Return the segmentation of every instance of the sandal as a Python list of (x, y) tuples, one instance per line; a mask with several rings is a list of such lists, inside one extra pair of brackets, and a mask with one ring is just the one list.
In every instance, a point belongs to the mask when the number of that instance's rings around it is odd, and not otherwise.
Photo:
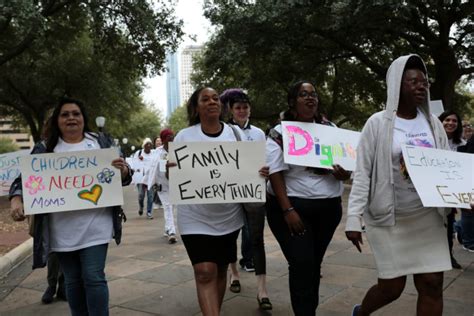
[(260, 299), (259, 299), (257, 295), (257, 299), (259, 306), (259, 308), (262, 310), (272, 310), (272, 305), (268, 297), (264, 297)]
[(241, 286), (239, 280), (233, 280), (231, 283), (229, 288), (231, 292), (236, 293), (240, 293), (241, 291)]

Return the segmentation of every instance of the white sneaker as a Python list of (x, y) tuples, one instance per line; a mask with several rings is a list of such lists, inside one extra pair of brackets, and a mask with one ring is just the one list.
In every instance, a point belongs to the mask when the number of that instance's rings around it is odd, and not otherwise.
[(464, 251), (465, 250), (469, 252), (474, 253), (474, 247), (470, 248), (463, 245), (462, 247)]
[(169, 244), (173, 244), (177, 242), (177, 239), (175, 234), (173, 233), (171, 233), (168, 238), (168, 240)]

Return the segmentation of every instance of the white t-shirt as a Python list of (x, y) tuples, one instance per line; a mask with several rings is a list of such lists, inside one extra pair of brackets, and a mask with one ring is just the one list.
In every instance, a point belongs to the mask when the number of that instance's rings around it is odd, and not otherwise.
[[(343, 191), (343, 183), (330, 174), (324, 175), (319, 175), (314, 173), (314, 168), (289, 164), (286, 164), (284, 161), (282, 148), (272, 139), (268, 138), (266, 142), (266, 164), (270, 169), (270, 175), (282, 171), (285, 181), (287, 193), (288, 197), (296, 197), (310, 199), (321, 199), (341, 196)], [(270, 194), (275, 195), (272, 186), (268, 184), (267, 189)], [(275, 128), (280, 134), (282, 130), (281, 125), (277, 125)]]
[(147, 183), (149, 187), (153, 186), (155, 184), (161, 185), (161, 192), (169, 192), (169, 183), (166, 177), (166, 163), (168, 159), (168, 152), (161, 146), (155, 150), (155, 155), (154, 160), (152, 164)]
[[(49, 216), (50, 236), (50, 246), (52, 252), (69, 252), (97, 245), (109, 243), (113, 236), (113, 224), (111, 210), (110, 208), (95, 208), (75, 211), (52, 213)], [(80, 143), (70, 144), (65, 142), (60, 138), (54, 150), (55, 153), (101, 149), (96, 139), (86, 133), (86, 137)]]
[(407, 120), (396, 116), (394, 124), (394, 128), (392, 150), (392, 160), (395, 191), (395, 209), (397, 214), (406, 214), (422, 209), (423, 205), (419, 196), (409, 176), (403, 157), (401, 149), (401, 144), (407, 144), (415, 146), (428, 147), (434, 147), (435, 143), (431, 129), (424, 115), (418, 111), (416, 118)]
[(244, 141), (265, 141), (266, 139), (265, 133), (259, 128), (255, 126), (248, 123), (248, 120), (244, 128), (240, 128), (240, 126), (236, 124), (234, 124), (234, 126), (239, 128), (243, 133), (246, 136), (241, 140)]
[[(134, 156), (134, 167), (136, 167), (135, 172), (139, 174), (136, 177), (136, 183), (143, 184), (147, 184), (148, 182), (149, 173), (152, 167), (153, 161), (155, 158), (155, 150), (151, 150), (150, 153), (146, 153), (144, 149), (137, 151)], [(141, 156), (143, 159), (138, 158)]]
[[(224, 203), (222, 204), (215, 204), (177, 205), (177, 221), (179, 230), (183, 235), (192, 234), (202, 234), (218, 236), (228, 234), (237, 230), (243, 226), (243, 215), (242, 208), (240, 203)], [(236, 141), (233, 130), (225, 123), (222, 133), (217, 137), (210, 137), (202, 133), (201, 124), (197, 124), (180, 131), (175, 137), (174, 142), (199, 142)], [(242, 140), (245, 136), (240, 132)], [(236, 131), (241, 131), (237, 127)]]
[(466, 141), (462, 139), (460, 143), (455, 143), (454, 144), (453, 139), (448, 139), (448, 143), (451, 151), (455, 151), (456, 152), (458, 147), (461, 146), (466, 145)]

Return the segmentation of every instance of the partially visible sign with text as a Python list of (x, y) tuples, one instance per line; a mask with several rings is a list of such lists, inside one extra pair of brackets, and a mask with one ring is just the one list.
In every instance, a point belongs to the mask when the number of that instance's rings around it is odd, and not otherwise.
[(265, 202), (266, 194), (265, 179), (259, 175), (259, 169), (265, 165), (265, 142), (171, 142), (169, 146), (169, 161), (178, 165), (169, 169), (170, 199), (172, 204), (203, 204), (226, 203)]
[(282, 121), (282, 130), (284, 157), (285, 163), (303, 166), (332, 169), (332, 165), (337, 164), (341, 165), (346, 170), (351, 171), (355, 170), (356, 154), (356, 148), (358, 144), (360, 136), (359, 132), (348, 130), (320, 124), (288, 121)]
[(9, 189), (12, 183), (20, 174), (20, 157), (29, 153), (26, 149), (21, 151), (12, 152), (10, 153), (0, 154), (0, 196), (4, 196), (9, 194)]
[(473, 199), (474, 187), (474, 180), (473, 176), (474, 166), (474, 155), (430, 148), (413, 146), (404, 144), (402, 148), (403, 157), (410, 177), (425, 207), (446, 207), (470, 209), (470, 203)]

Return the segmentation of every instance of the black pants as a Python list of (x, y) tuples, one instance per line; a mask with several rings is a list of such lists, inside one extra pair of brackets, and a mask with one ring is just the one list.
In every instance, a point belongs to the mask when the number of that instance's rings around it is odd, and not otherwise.
[(453, 242), (454, 225), (455, 219), (455, 214), (456, 210), (455, 209), (451, 209), (451, 211), (447, 216), (447, 234), (448, 244), (451, 257), (452, 256)]
[(58, 285), (58, 289), (64, 290), (64, 276), (59, 264), (59, 261), (57, 257), (56, 253), (50, 253), (48, 257), (47, 268), (47, 278), (49, 287), (56, 289)]
[(262, 275), (266, 274), (266, 259), (264, 243), (265, 206), (257, 206), (251, 203), (246, 205), (245, 203), (241, 205), (243, 205), (247, 222), (248, 224), (249, 231), (248, 231), (251, 248), (251, 253), (255, 267), (255, 275)]
[(289, 266), (289, 284), (292, 308), (296, 316), (304, 316), (315, 315), (319, 300), (320, 268), (325, 252), (342, 217), (342, 211), (341, 198), (313, 199), (290, 198), (291, 203), (303, 222), (306, 230), (306, 234), (291, 236), (282, 211), (275, 197), (271, 196), (267, 203), (267, 217), (269, 225), (283, 252)]

